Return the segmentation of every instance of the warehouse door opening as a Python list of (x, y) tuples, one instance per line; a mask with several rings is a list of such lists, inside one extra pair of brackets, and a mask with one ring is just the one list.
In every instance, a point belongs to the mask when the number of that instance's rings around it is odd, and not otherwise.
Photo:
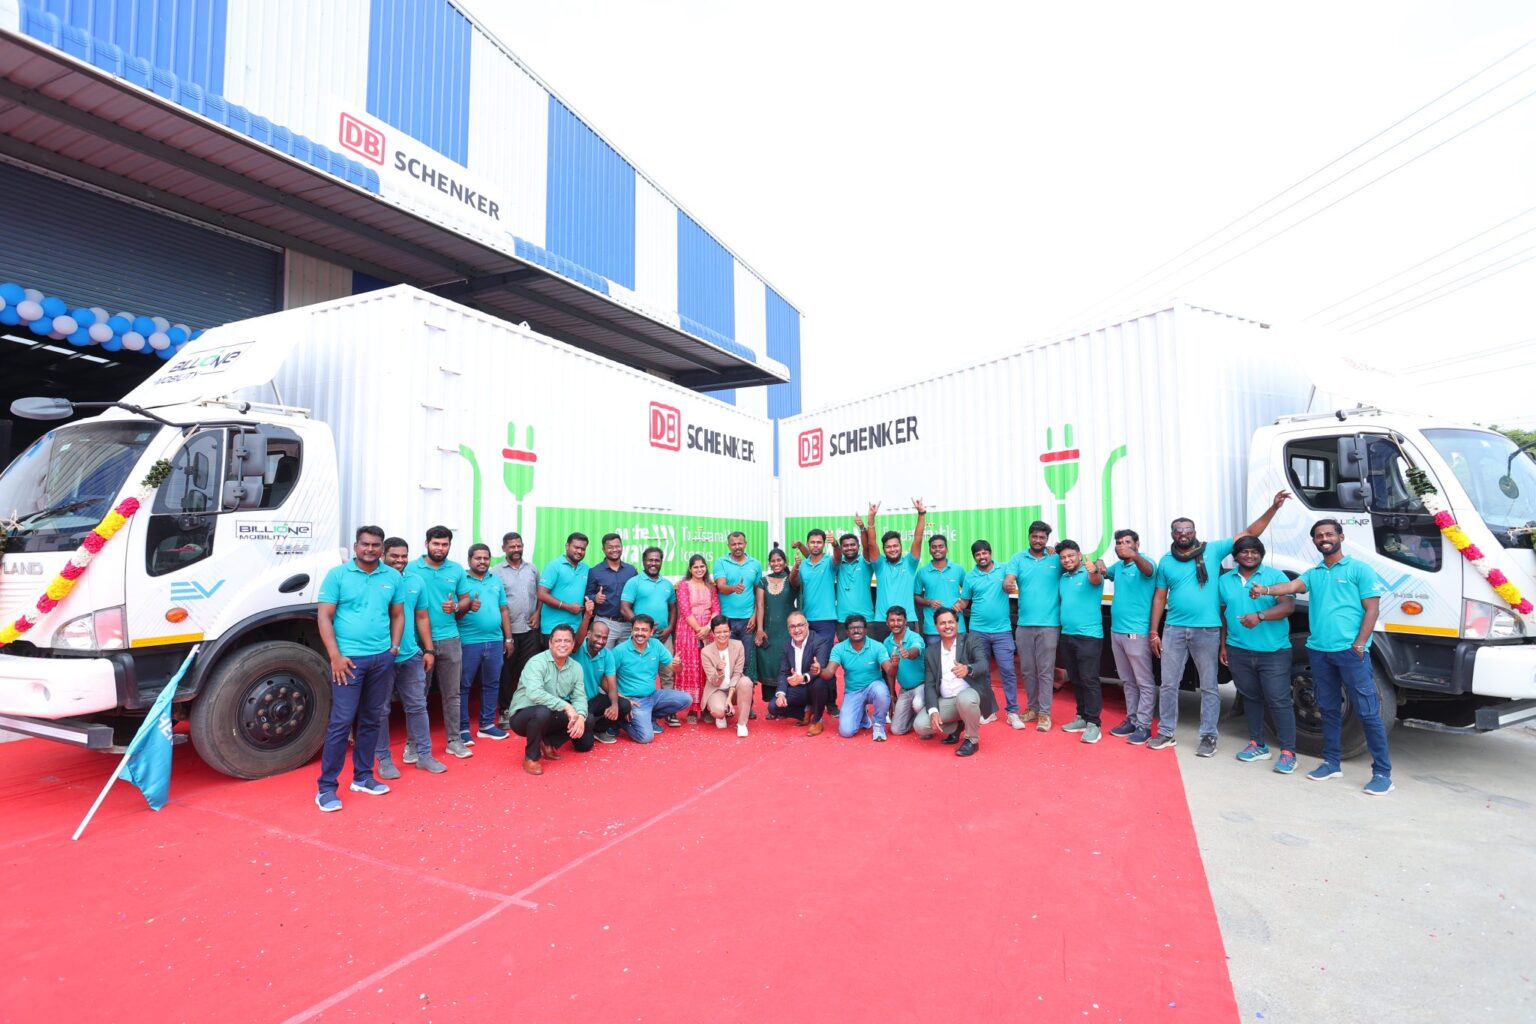
[(7, 196), (6, 212), (0, 218), (0, 452), (0, 463), (6, 463), (46, 429), (46, 425), (9, 417), (12, 400), (29, 395), (59, 396), (81, 401), (108, 401), (120, 398), (161, 366), (161, 359), (185, 334), (275, 311), (280, 306), (282, 251), (155, 211), (79, 183), (11, 163), (0, 163), (0, 193)]

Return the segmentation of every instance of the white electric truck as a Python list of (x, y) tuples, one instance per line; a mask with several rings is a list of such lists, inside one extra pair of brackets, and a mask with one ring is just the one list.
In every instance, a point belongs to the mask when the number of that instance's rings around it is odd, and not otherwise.
[[(1475, 545), (1525, 596), (1536, 599), (1536, 463), (1505, 436), (1472, 424), (1438, 420), (1425, 412), (1367, 407), (1341, 396), (1375, 386), (1325, 347), (1315, 352), (1261, 323), (1181, 302), (1130, 319), (1034, 346), (1013, 355), (781, 421), (781, 497), (786, 537), (804, 537), (810, 528), (848, 530), (850, 515), (880, 500), (880, 527), (911, 530), (910, 496), (927, 502), (929, 535), (947, 534), (950, 556), (966, 566), (971, 541), (986, 538), (1000, 559), (1026, 548), (1029, 523), (1041, 519), (1080, 544), (1085, 556), (1113, 557), (1113, 531), (1131, 527), (1154, 562), (1168, 548), (1170, 520), (1190, 516), (1205, 539), (1229, 538), (1263, 512), (1279, 489), (1294, 493), (1263, 535), (1268, 563), (1294, 576), (1320, 560), (1308, 537), (1314, 520), (1333, 517), (1344, 525), (1346, 553), (1370, 564), (1385, 583), (1371, 656), (1385, 723), (1443, 730), (1483, 732), (1536, 718), (1536, 621), (1513, 610), (1440, 531), (1407, 482), (1409, 468), (1422, 469)], [(1302, 750), (1320, 753), (1321, 719), (1303, 649), (1308, 633), (1304, 598), (1293, 618), (1293, 688)], [(1343, 741), (1347, 756), (1366, 749), (1359, 724), (1346, 708)]]
[[(102, 750), (122, 743), (195, 643), (203, 646), (178, 690), (176, 707), (203, 759), (227, 775), (254, 778), (289, 770), (311, 759), (321, 744), (330, 702), (328, 669), (315, 627), (317, 588), (328, 570), (347, 558), (356, 527), (369, 523), (406, 538), (418, 555), (426, 528), (442, 523), (455, 531), (454, 558), (480, 540), (499, 552), (504, 532), (519, 531), (537, 566), (561, 556), (568, 533), (619, 533), (632, 564), (649, 545), (663, 548), (665, 573), (680, 578), (690, 552), (724, 553), (728, 531), (743, 529), (753, 550), (765, 551), (772, 486), (772, 432), (768, 421), (635, 370), (413, 289), (400, 287), (218, 327), (185, 348), (153, 377), (98, 415), (56, 427), (28, 448), (0, 476), (0, 520), (6, 538), (0, 576), (0, 622), (29, 610), (91, 529), (163, 459), (172, 474), (94, 559), (71, 593), (18, 640), (0, 649), (0, 728)], [(16, 402), (16, 414), (59, 419), (76, 411), (64, 397)]]

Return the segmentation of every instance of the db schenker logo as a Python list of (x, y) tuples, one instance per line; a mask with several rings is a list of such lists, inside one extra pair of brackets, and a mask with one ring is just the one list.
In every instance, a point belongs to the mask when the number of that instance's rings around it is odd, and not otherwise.
[(819, 428), (800, 432), (798, 440), (798, 463), (800, 467), (809, 467), (821, 464), (823, 460), (824, 450), (824, 434), (822, 429)]
[(340, 115), (339, 140), (342, 147), (369, 161), (381, 166), (385, 164), (386, 150), (386, 142), (384, 134), (360, 120), (344, 112)]
[(680, 411), (675, 407), (651, 401), (649, 419), (650, 426), (649, 435), (651, 446), (673, 451), (679, 451), (681, 447), (682, 424)]

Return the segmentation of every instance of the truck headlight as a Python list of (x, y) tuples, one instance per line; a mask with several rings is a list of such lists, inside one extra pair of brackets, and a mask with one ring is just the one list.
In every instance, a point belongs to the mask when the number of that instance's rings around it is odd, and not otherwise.
[(1510, 610), (1484, 602), (1465, 599), (1462, 628), (1462, 638), (1476, 640), (1500, 640), (1519, 639), (1525, 636), (1524, 622)]
[(122, 649), (126, 646), (124, 609), (121, 605), (96, 611), (70, 620), (58, 628), (53, 635), (52, 644), (56, 648), (85, 651), (114, 650)]

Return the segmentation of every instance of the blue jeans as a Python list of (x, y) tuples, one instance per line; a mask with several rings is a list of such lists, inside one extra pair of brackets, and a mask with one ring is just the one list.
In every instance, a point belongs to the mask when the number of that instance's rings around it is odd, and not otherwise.
[(339, 774), (346, 756), (348, 737), (355, 727), (356, 734), (353, 753), (353, 782), (364, 782), (372, 780), (380, 726), (394, 679), (393, 655), (385, 651), (377, 654), (351, 658), (354, 668), (351, 680), (345, 684), (333, 681), (331, 685), (332, 706), (323, 747), (318, 789), (321, 794), (336, 794)]
[(469, 708), (471, 696), (478, 679), (481, 696), (479, 724), (482, 729), (495, 725), (501, 672), (504, 659), (504, 648), (501, 640), (462, 644), (462, 658), (460, 696), (460, 732), (469, 731)]
[(1346, 692), (1363, 729), (1372, 758), (1372, 774), (1390, 776), (1391, 769), (1386, 732), (1380, 717), (1379, 703), (1369, 657), (1359, 657), (1351, 650), (1323, 652), (1308, 649), (1308, 654), (1317, 699), (1322, 718), (1323, 742), (1322, 761), (1337, 766), (1341, 761), (1341, 696)]
[(866, 705), (870, 707), (870, 720), (883, 728), (890, 703), (890, 693), (886, 682), (880, 680), (855, 690), (847, 690), (840, 708), (839, 719), (839, 734), (845, 738), (855, 736), (860, 731)]
[[(423, 655), (419, 652), (408, 659), (394, 663), (393, 690), (399, 694), (406, 721), (408, 742), (419, 755), (431, 753), (431, 743), (426, 696), (426, 684)], [(388, 727), (388, 697), (386, 696), (381, 718), (376, 757), (381, 760), (390, 760), (390, 739)]]
[(1242, 695), (1250, 740), (1264, 744), (1264, 710), (1269, 710), (1280, 750), (1294, 752), (1296, 748), (1296, 727), (1290, 675), (1292, 660), (1290, 648), (1267, 652), (1260, 652), (1234, 647), (1228, 644), (1228, 666), (1238, 691)]
[[(816, 620), (808, 622), (810, 643), (815, 657), (823, 669), (829, 664), (830, 652), (834, 644), (837, 632), (837, 622), (833, 620)], [(837, 694), (836, 674), (827, 683), (827, 703), (835, 703)]]
[(674, 689), (659, 689), (643, 696), (626, 696), (632, 706), (629, 719), (624, 725), (625, 732), (637, 743), (647, 744), (653, 740), (655, 731), (653, 719), (681, 713), (692, 705), (692, 696)]
[[(1017, 675), (1015, 665), (1015, 642), (1012, 630), (992, 633), (973, 630), (970, 634), (981, 639), (987, 652), (990, 663), (998, 667), (1002, 679), (1007, 713), (1016, 714), (1019, 710), (1017, 695)], [(1049, 714), (1050, 708), (1048, 704), (1044, 710)]]
[(1172, 736), (1177, 723), (1179, 686), (1188, 660), (1193, 658), (1199, 680), (1200, 706), (1200, 737), (1216, 737), (1220, 708), (1218, 672), (1221, 627), (1166, 626), (1163, 631), (1160, 697), (1160, 734)]

